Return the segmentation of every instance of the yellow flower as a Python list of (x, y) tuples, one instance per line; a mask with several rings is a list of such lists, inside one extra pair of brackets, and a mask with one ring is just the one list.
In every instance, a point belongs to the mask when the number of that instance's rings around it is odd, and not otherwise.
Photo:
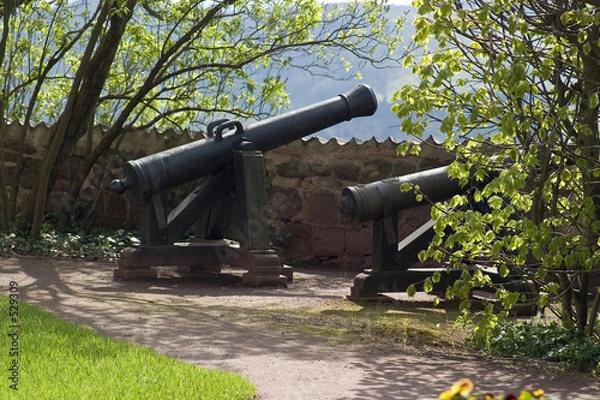
[(540, 389), (533, 391), (533, 393), (532, 394), (541, 400), (543, 400), (545, 399), (544, 395), (544, 391), (541, 389)]
[(450, 390), (454, 395), (459, 394), (464, 397), (466, 397), (470, 394), (474, 387), (473, 383), (471, 380), (467, 379), (462, 379), (460, 380), (454, 384)]

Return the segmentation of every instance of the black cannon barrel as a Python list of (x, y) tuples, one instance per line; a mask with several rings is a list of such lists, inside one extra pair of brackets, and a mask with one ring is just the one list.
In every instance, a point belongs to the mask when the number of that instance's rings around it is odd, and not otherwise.
[(415, 191), (402, 191), (401, 186), (405, 183), (419, 187), (419, 191), (430, 201), (437, 202), (446, 200), (457, 194), (464, 193), (466, 188), (460, 185), (458, 181), (449, 177), (447, 172), (448, 166), (432, 169), (355, 186), (350, 186), (343, 189), (341, 198), (338, 205), (339, 211), (344, 215), (360, 222), (382, 218), (394, 212), (422, 205), (424, 201), (418, 201)]
[(249, 141), (259, 150), (265, 152), (344, 121), (348, 121), (356, 117), (373, 115), (377, 108), (377, 101), (373, 91), (368, 85), (359, 85), (348, 93), (270, 118), (251, 124), (246, 128), (238, 121), (226, 121), (215, 128), (216, 133), (210, 137), (135, 160), (126, 162), (123, 168), (124, 178), (113, 180), (110, 186), (112, 191), (119, 194), (131, 188), (136, 195), (145, 196), (163, 189), (172, 188), (206, 175), (220, 170), (232, 162), (232, 151), (243, 141)]

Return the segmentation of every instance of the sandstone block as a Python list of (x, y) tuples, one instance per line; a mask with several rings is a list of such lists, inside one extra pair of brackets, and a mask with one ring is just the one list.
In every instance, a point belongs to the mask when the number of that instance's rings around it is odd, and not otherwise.
[(367, 161), (364, 163), (360, 173), (360, 182), (366, 183), (390, 177), (392, 172), (393, 165), (391, 162), (381, 159), (373, 159)]
[(315, 228), (313, 235), (312, 241), (313, 255), (317, 257), (323, 257), (340, 256), (344, 254), (345, 232), (344, 228)]
[(316, 226), (335, 226), (339, 219), (337, 206), (338, 200), (334, 194), (322, 191), (323, 192), (311, 193), (307, 195), (305, 214), (306, 221)]
[(273, 241), (279, 246), (283, 248), (284, 255), (286, 260), (304, 259), (309, 258), (312, 251), (312, 245), (311, 241), (312, 231), (312, 226), (302, 223), (290, 223), (277, 233), (277, 237)]
[(319, 163), (313, 163), (300, 160), (290, 160), (278, 165), (276, 169), (278, 175), (291, 178), (306, 178), (314, 176), (326, 176), (331, 174), (331, 166)]
[(372, 232), (372, 228), (364, 228), (360, 230), (350, 230), (346, 231), (345, 242), (345, 250), (346, 254), (354, 256), (363, 256), (372, 254), (372, 245), (373, 239)]
[(273, 219), (289, 221), (303, 209), (301, 196), (295, 188), (286, 188), (278, 186), (273, 186), (270, 191), (267, 202), (267, 215), (269, 219)]
[(353, 181), (358, 182), (360, 175), (360, 167), (352, 163), (348, 162), (342, 162), (334, 165), (334, 175), (339, 179), (349, 181)]

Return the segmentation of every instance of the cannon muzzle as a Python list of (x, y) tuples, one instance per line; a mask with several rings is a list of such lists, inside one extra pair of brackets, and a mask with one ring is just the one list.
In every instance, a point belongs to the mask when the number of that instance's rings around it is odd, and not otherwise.
[(344, 121), (348, 121), (356, 117), (369, 116), (374, 114), (377, 108), (377, 100), (373, 91), (368, 85), (360, 85), (345, 94), (267, 119), (255, 123), (245, 128), (239, 121), (222, 120), (209, 126), (208, 138), (204, 139), (125, 163), (123, 168), (124, 178), (113, 180), (109, 186), (114, 193), (120, 194), (129, 189), (133, 189), (134, 195), (145, 197), (165, 189), (172, 188), (201, 177), (221, 170), (232, 162), (232, 151), (238, 148), (242, 142), (251, 142), (256, 150), (264, 152), (281, 146)]
[(406, 175), (381, 180), (362, 185), (344, 187), (338, 206), (340, 213), (359, 222), (378, 219), (390, 215), (395, 212), (426, 204), (417, 198), (415, 191), (401, 191), (402, 184), (409, 184), (414, 187), (418, 187), (419, 191), (431, 202), (437, 202), (446, 200), (457, 194), (464, 193), (468, 189), (460, 185), (458, 181), (449, 177), (447, 171), (448, 166), (442, 167)]
[(349, 114), (348, 121), (355, 117), (370, 116), (376, 112), (377, 108), (377, 102), (375, 94), (369, 86), (361, 84), (345, 94), (341, 94), (338, 96), (346, 101), (349, 109)]

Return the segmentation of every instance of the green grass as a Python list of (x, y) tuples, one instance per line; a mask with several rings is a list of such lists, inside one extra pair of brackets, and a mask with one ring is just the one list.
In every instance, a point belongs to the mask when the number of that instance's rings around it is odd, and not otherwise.
[(18, 305), (18, 392), (11, 388), (10, 367), (15, 356), (10, 354), (14, 343), (9, 335), (15, 330), (9, 314), (10, 300), (5, 296), (0, 296), (0, 371), (0, 399), (16, 398), (37, 400), (96, 399), (108, 400), (115, 399), (186, 399), (230, 399), (243, 400), (255, 398), (257, 390), (250, 382), (239, 376), (229, 372), (199, 368), (148, 349), (122, 341), (114, 341), (90, 330), (62, 320), (36, 306), (20, 301)]
[(292, 329), (298, 332), (327, 340), (330, 344), (351, 345), (366, 345), (370, 347), (387, 349), (399, 346), (462, 348), (467, 342), (465, 332), (456, 327), (455, 322), (458, 312), (440, 307), (434, 308), (413, 303), (370, 303), (358, 304), (347, 301), (333, 301), (323, 306), (312, 308), (277, 310), (269, 310), (271, 321), (286, 324)]

